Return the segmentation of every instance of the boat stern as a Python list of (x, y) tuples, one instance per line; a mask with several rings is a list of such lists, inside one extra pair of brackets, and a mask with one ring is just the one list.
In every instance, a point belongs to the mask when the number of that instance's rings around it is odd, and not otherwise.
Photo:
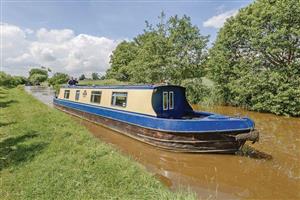
[(251, 130), (249, 133), (244, 133), (238, 134), (234, 136), (237, 142), (238, 141), (252, 141), (252, 144), (254, 144), (254, 143), (259, 141), (259, 131), (256, 129)]

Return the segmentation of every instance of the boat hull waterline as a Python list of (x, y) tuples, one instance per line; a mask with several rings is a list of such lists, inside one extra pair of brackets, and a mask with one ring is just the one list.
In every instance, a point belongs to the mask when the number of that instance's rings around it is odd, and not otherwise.
[(77, 108), (72, 108), (54, 100), (54, 106), (58, 109), (67, 113), (92, 122), (101, 125), (135, 139), (150, 145), (167, 150), (176, 152), (211, 153), (234, 153), (241, 149), (246, 141), (258, 142), (259, 135), (258, 131), (249, 129), (250, 130), (235, 130), (223, 132), (221, 131), (203, 133), (195, 132), (180, 132), (164, 131), (146, 128), (138, 125), (131, 124), (118, 120), (102, 116), (101, 115), (84, 111)]

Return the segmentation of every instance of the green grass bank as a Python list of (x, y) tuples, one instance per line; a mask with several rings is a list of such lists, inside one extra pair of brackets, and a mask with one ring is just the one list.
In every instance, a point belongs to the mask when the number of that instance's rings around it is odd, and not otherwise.
[(194, 194), (183, 192), (171, 192), (140, 165), (130, 158), (123, 156), (111, 146), (104, 143), (95, 138), (88, 132), (86, 128), (80, 125), (69, 116), (57, 110), (46, 106), (25, 92), (22, 87), (11, 89), (0, 88), (0, 198), (3, 199), (148, 199), (195, 199)]

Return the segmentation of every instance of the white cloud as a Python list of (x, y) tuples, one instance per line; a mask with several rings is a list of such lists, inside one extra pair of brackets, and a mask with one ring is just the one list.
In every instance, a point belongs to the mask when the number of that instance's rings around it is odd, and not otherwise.
[(36, 34), (38, 41), (42, 42), (51, 43), (59, 43), (67, 41), (73, 38), (74, 37), (74, 33), (73, 31), (69, 29), (55, 30), (48, 30), (44, 28), (42, 28), (38, 30)]
[(50, 67), (55, 72), (64, 72), (71, 75), (90, 74), (93, 72), (104, 73), (109, 66), (109, 56), (118, 44), (119, 40), (114, 40), (104, 37), (99, 37), (83, 34), (75, 35), (74, 31), (69, 29), (55, 30), (48, 30), (44, 28), (35, 31), (30, 29), (23, 29), (17, 26), (8, 24), (0, 24), (1, 28), (1, 35), (3, 43), (1, 47), (3, 54), (1, 65), (2, 70), (12, 74), (25, 75), (26, 77), (31, 66), (43, 66)]
[(203, 26), (206, 27), (221, 28), (225, 22), (229, 17), (234, 16), (238, 13), (238, 10), (230, 10), (228, 11), (227, 11), (212, 17), (207, 20), (203, 22)]

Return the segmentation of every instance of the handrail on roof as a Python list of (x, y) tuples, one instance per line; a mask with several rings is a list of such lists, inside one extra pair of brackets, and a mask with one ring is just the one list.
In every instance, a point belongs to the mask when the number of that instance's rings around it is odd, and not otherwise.
[(160, 87), (168, 86), (169, 87), (181, 87), (183, 86), (174, 85), (156, 84), (144, 84), (126, 85), (79, 85), (81, 84), (74, 85), (70, 85), (64, 84), (66, 85), (62, 85), (62, 88), (79, 88), (83, 89), (84, 88), (91, 89), (95, 88), (104, 89), (154, 89)]
[(152, 89), (158, 86), (156, 85), (62, 85), (62, 88), (94, 88), (113, 89), (123, 89), (121, 88), (128, 89)]

